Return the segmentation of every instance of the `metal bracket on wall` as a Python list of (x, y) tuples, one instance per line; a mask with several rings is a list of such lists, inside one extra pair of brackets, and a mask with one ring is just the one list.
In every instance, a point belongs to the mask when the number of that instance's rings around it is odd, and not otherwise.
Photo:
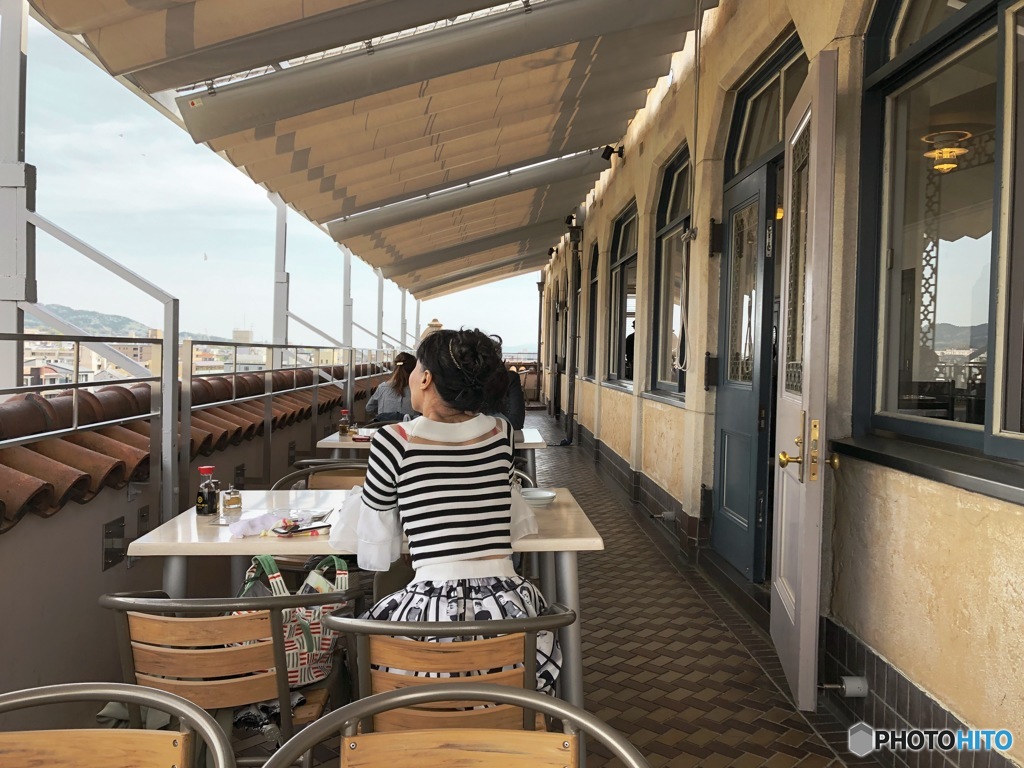
[(709, 235), (709, 258), (716, 256), (721, 254), (723, 250), (724, 230), (723, 224), (712, 217), (710, 220)]
[(719, 382), (719, 360), (716, 356), (712, 356), (708, 351), (705, 356), (704, 377), (704, 390), (707, 391), (713, 386), (718, 386)]
[(705, 520), (710, 520), (713, 513), (713, 489), (702, 483), (700, 487), (700, 519)]
[(243, 490), (245, 486), (246, 479), (245, 475), (246, 465), (242, 463), (234, 466), (233, 479), (233, 484), (236, 489)]
[(288, 466), (293, 466), (297, 458), (296, 451), (296, 442), (291, 440), (288, 444), (287, 455), (287, 460)]
[(106, 570), (122, 562), (125, 558), (126, 547), (125, 534), (125, 518), (122, 516), (104, 524), (102, 532), (102, 569)]

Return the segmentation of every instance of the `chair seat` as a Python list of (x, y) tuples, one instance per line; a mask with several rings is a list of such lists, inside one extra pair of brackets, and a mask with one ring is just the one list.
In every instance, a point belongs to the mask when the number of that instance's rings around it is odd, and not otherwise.
[(305, 725), (319, 719), (324, 712), (329, 696), (329, 691), (327, 687), (322, 687), (303, 691), (306, 702), (293, 710), (293, 722), (296, 726)]

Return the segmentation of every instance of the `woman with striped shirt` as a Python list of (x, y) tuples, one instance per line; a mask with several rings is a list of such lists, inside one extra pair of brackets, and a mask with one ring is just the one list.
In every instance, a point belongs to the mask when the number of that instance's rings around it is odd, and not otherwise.
[[(378, 429), (371, 445), (361, 504), (369, 519), (360, 518), (361, 538), (374, 539), (373, 531), (393, 530), (396, 519), (408, 539), (415, 576), (408, 586), (382, 599), (366, 615), (373, 620), (471, 621), (538, 615), (547, 605), (537, 587), (515, 573), (512, 565), (511, 494), (513, 429), (506, 421), (483, 414), (496, 409), (508, 385), (499, 340), (476, 330), (440, 330), (426, 337), (418, 347), (416, 365), (409, 379), (413, 407), (423, 415), (411, 421)], [(537, 642), (538, 689), (551, 691), (562, 659), (552, 632), (541, 632)], [(377, 569), (388, 567), (378, 556)], [(361, 541), (360, 564), (364, 563)]]

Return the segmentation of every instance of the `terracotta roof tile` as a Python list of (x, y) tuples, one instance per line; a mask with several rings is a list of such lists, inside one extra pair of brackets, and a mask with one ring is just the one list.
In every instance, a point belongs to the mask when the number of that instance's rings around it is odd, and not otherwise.
[[(47, 438), (15, 447), (0, 449), (0, 534), (12, 528), (28, 513), (51, 516), (69, 501), (88, 502), (106, 486), (122, 489), (129, 480), (149, 477), (151, 423), (139, 420), (92, 430), (84, 429), (60, 438)], [(265, 433), (264, 402), (253, 400), (212, 406), (192, 413), (188, 449), (191, 460)], [(48, 399), (33, 393), (13, 396), (0, 404), (0, 441), (70, 428), (74, 420), (73, 396), (68, 391)], [(77, 418), (80, 426), (124, 419), (149, 413), (152, 393), (148, 384), (134, 384), (129, 387), (114, 385), (91, 391), (79, 389)], [(310, 391), (293, 391), (292, 387), (313, 384), (316, 374), (312, 369), (293, 372), (275, 372), (272, 376), (271, 429), (281, 428), (313, 416), (313, 396)], [(265, 375), (259, 372), (192, 379), (191, 392), (193, 405), (203, 405), (265, 394)], [(317, 410), (320, 414), (345, 401), (345, 386), (327, 385), (317, 390)], [(354, 383), (355, 397), (364, 400), (371, 388), (366, 380)], [(322, 368), (337, 380), (345, 376), (344, 366)], [(376, 369), (367, 363), (355, 368), (358, 376), (367, 376)]]

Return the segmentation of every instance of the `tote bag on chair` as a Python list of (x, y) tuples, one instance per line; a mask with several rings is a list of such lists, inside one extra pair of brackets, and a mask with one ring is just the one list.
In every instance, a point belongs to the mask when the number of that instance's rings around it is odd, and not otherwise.
[[(300, 607), (283, 611), (284, 646), (287, 663), (289, 686), (295, 688), (319, 682), (331, 673), (332, 659), (339, 635), (323, 627), (322, 617), (336, 612), (343, 616), (353, 616), (354, 605), (349, 595), (339, 596), (339, 602), (321, 606)], [(268, 555), (253, 556), (252, 564), (248, 570), (239, 597), (290, 596), (289, 591), (273, 557)], [(326, 556), (310, 572), (296, 594), (343, 592), (348, 591), (348, 568), (345, 560), (336, 556)], [(336, 572), (334, 582), (330, 581), (325, 574), (332, 569)]]

